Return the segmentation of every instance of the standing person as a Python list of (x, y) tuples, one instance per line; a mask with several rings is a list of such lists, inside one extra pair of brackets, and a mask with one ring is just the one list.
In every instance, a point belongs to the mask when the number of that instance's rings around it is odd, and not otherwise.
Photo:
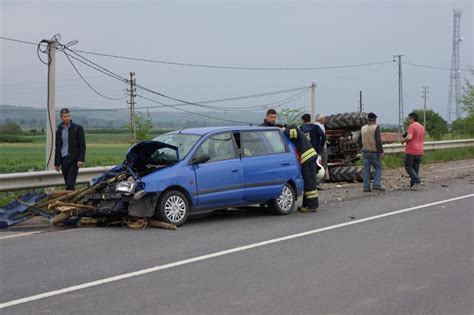
[[(327, 148), (326, 140), (325, 140), (321, 151), (317, 151), (321, 158), (321, 161), (323, 166), (325, 170), (325, 178), (328, 179), (329, 177), (328, 169), (327, 164), (328, 163)], [(324, 123), (325, 123), (325, 116), (321, 114), (317, 114), (316, 116), (316, 120), (315, 124), (319, 127), (320, 127), (324, 135), (326, 134)]]
[(410, 189), (415, 190), (419, 189), (422, 183), (419, 177), (419, 169), (422, 157), (424, 153), (424, 149), (425, 129), (419, 122), (419, 117), (417, 113), (413, 112), (408, 115), (408, 127), (406, 135), (401, 139), (402, 143), (406, 143), (405, 150), (405, 160), (404, 162), (406, 171), (410, 177)]
[(298, 211), (303, 212), (316, 212), (319, 205), (319, 197), (317, 188), (316, 175), (318, 168), (316, 163), (317, 153), (302, 131), (297, 126), (290, 126), (284, 130), (284, 132), (296, 148), (300, 155), (301, 171), (304, 183), (304, 194), (302, 207), (298, 208)]
[(86, 147), (84, 130), (83, 127), (73, 122), (71, 118), (71, 113), (66, 107), (60, 110), (60, 115), (62, 122), (58, 127), (56, 132), (55, 149), (55, 170), (59, 172), (61, 170), (63, 175), (66, 187), (66, 190), (75, 190), (75, 184), (79, 168), (84, 166)]
[[(301, 131), (305, 134), (306, 137), (310, 142), (313, 147), (322, 159), (321, 154), (323, 151), (324, 146), (326, 142), (326, 138), (325, 134), (321, 128), (315, 124), (311, 123), (311, 115), (307, 113), (301, 116), (303, 123), (300, 127)], [(321, 190), (320, 184), (318, 181), (317, 186), (317, 190)]]
[(383, 159), (384, 154), (382, 145), (380, 129), (376, 122), (377, 115), (372, 112), (368, 114), (368, 123), (361, 128), (361, 132), (357, 142), (363, 153), (363, 184), (364, 192), (371, 192), (370, 178), (371, 166), (374, 166), (375, 174), (372, 190), (385, 191), (385, 190), (381, 185), (381, 180), (382, 168), (381, 159)]
[(266, 115), (266, 119), (265, 117), (264, 122), (259, 126), (276, 127), (277, 127), (276, 123), (277, 119), (277, 113), (275, 109), (268, 109)]

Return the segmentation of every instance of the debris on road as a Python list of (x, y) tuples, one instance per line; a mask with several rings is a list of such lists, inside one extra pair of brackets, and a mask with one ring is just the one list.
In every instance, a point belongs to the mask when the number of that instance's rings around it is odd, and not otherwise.
[(41, 192), (30, 192), (16, 199), (11, 203), (0, 209), (0, 228), (4, 228), (21, 223), (36, 216), (41, 216), (49, 220), (51, 225), (88, 226), (119, 226), (134, 229), (144, 229), (148, 227), (176, 230), (176, 225), (154, 220), (149, 217), (139, 217), (131, 215), (128, 210), (128, 204), (134, 202), (125, 195), (114, 193), (117, 185), (125, 180), (129, 181), (130, 177), (127, 171), (121, 168), (115, 168), (105, 174), (91, 186), (83, 188), (77, 191), (57, 191), (46, 194)]

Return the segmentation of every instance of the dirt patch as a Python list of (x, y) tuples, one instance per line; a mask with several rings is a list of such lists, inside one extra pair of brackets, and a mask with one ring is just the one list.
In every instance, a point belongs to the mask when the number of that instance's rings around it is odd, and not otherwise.
[[(448, 182), (452, 179), (465, 179), (466, 183), (474, 185), (474, 159), (463, 160), (444, 162), (421, 163), (420, 176), (423, 182), (424, 186), (439, 185), (449, 187)], [(322, 185), (323, 189), (319, 194), (321, 203), (344, 201), (372, 195), (379, 194), (379, 192), (375, 192), (367, 193), (363, 192), (363, 188), (362, 183), (325, 183)], [(404, 168), (398, 168), (396, 169), (384, 169), (382, 172), (382, 185), (388, 192), (396, 190), (409, 190), (409, 177)]]

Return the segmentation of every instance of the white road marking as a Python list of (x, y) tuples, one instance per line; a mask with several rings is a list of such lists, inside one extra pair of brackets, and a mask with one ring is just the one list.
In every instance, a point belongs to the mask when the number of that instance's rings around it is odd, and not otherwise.
[(226, 255), (272, 244), (306, 236), (326, 231), (370, 221), (420, 209), (438, 205), (450, 202), (464, 199), (474, 197), (474, 193), (458, 197), (425, 204), (395, 211), (362, 219), (352, 221), (312, 230), (287, 236), (251, 244), (213, 253), (170, 263), (119, 275), (94, 281), (68, 287), (39, 294), (6, 302), (0, 304), (1, 309), (42, 299), (101, 285), (121, 280), (180, 266)]
[(4, 236), (0, 236), (0, 240), (8, 239), (13, 238), (26, 236), (40, 233), (43, 231), (34, 231), (32, 232), (28, 232), (13, 234)]

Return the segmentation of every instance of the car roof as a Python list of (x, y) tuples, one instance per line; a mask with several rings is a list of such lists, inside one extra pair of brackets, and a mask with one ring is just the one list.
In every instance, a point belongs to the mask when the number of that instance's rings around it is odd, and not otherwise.
[(210, 133), (212, 133), (221, 131), (225, 131), (258, 130), (277, 130), (280, 128), (276, 127), (256, 126), (231, 126), (227, 127), (211, 127), (193, 128), (183, 129), (171, 132), (169, 133), (178, 133), (189, 134), (204, 135)]

